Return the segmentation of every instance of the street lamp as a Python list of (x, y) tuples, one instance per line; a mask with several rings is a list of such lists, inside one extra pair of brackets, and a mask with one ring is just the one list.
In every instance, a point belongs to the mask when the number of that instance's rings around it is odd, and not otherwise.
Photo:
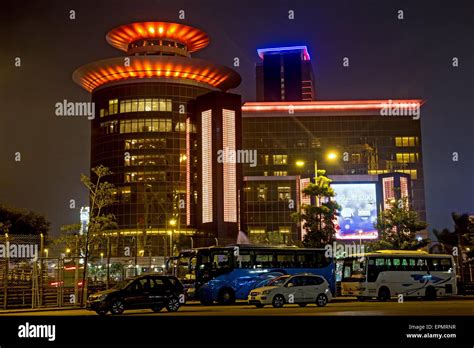
[[(325, 156), (327, 160), (332, 161), (336, 160), (338, 157), (338, 153), (334, 151), (328, 151)], [(316, 158), (314, 161), (314, 183), (317, 184), (318, 170), (318, 163)], [(296, 164), (296, 166), (301, 168), (305, 166), (305, 162), (302, 160), (297, 160), (295, 164)], [(319, 200), (317, 196), (316, 199), (316, 206), (319, 206)]]
[(170, 232), (170, 258), (172, 257), (173, 251), (173, 237), (174, 227), (175, 227), (177, 223), (176, 219), (172, 218), (173, 219), (169, 220), (169, 225), (173, 227), (173, 228)]
[(49, 255), (49, 251), (46, 247), (44, 250), (44, 254), (47, 259)]

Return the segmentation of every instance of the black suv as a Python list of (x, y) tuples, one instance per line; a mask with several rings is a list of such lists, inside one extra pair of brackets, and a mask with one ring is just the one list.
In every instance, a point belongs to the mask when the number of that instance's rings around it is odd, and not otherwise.
[(90, 295), (87, 302), (87, 309), (95, 311), (100, 315), (105, 315), (109, 311), (113, 314), (121, 314), (126, 309), (137, 309), (150, 308), (155, 312), (159, 312), (165, 307), (170, 312), (176, 312), (185, 301), (183, 284), (175, 277), (159, 275), (142, 275), (119, 283), (113, 288)]

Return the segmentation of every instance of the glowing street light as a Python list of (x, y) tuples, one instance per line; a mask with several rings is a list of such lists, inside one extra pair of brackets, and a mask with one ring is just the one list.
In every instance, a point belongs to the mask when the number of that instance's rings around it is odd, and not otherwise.
[(296, 161), (296, 166), (299, 167), (304, 167), (305, 163), (305, 162), (301, 160), (297, 160), (299, 161)]

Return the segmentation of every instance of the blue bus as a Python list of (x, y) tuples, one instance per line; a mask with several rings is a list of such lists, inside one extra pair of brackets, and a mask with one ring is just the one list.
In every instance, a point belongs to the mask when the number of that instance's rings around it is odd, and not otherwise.
[(188, 279), (193, 278), (194, 282), (194, 298), (207, 305), (217, 302), (224, 305), (231, 304), (238, 300), (246, 300), (251, 290), (258, 287), (264, 286), (271, 280), (278, 276), (289, 274), (310, 273), (323, 276), (329, 282), (333, 295), (335, 291), (335, 265), (333, 259), (325, 256), (325, 249), (316, 249), (289, 247), (278, 247), (243, 245), (236, 245), (223, 247), (215, 246), (195, 249), (191, 255), (186, 255), (189, 267), (185, 271)]

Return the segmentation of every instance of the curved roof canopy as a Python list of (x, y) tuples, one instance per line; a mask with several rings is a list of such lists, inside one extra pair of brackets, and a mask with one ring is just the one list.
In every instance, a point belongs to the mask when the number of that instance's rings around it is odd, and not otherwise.
[(238, 86), (241, 81), (240, 75), (230, 68), (199, 59), (192, 59), (184, 57), (174, 56), (157, 56), (149, 55), (147, 56), (136, 56), (128, 57), (130, 61), (129, 67), (124, 64), (125, 57), (120, 57), (101, 60), (87, 64), (77, 69), (73, 74), (73, 80), (85, 89), (90, 92), (103, 85), (110, 83), (132, 79), (173, 78), (190, 80), (207, 85), (213, 88), (219, 89), (224, 91)]
[(182, 24), (167, 22), (137, 22), (120, 26), (108, 32), (106, 36), (107, 42), (116, 48), (121, 50), (127, 52), (129, 44), (137, 40), (144, 39), (166, 39), (178, 41), (186, 45), (188, 52), (194, 52), (205, 47), (209, 44), (209, 38), (206, 33), (196, 28)]

